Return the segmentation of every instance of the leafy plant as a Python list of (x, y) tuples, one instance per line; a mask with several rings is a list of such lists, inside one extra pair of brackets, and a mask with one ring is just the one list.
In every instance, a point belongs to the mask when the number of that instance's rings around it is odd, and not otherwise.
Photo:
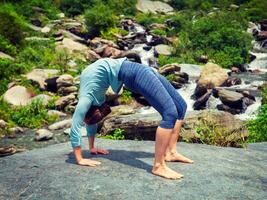
[(102, 136), (99, 137), (102, 138), (107, 139), (118, 140), (124, 140), (125, 138), (124, 134), (124, 130), (119, 128), (117, 128), (111, 133), (113, 134)]
[(132, 99), (132, 92), (128, 90), (123, 90), (123, 92), (120, 98), (121, 99), (121, 103), (124, 104), (130, 103)]

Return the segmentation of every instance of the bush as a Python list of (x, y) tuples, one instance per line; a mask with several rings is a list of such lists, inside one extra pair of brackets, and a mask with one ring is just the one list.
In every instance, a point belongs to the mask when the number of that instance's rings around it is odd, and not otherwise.
[(265, 19), (267, 18), (267, 14), (266, 10), (267, 6), (267, 1), (259, 0), (250, 0), (252, 1), (248, 1), (248, 3), (242, 5), (241, 8), (244, 17), (248, 17), (246, 18), (251, 21), (257, 22), (263, 19)]
[(18, 107), (11, 111), (11, 120), (15, 122), (17, 125), (30, 128), (38, 128), (42, 126), (43, 124), (47, 124), (56, 120), (57, 118), (54, 116), (48, 116), (47, 111), (47, 110), (40, 100), (37, 100), (25, 106), (22, 106)]
[[(11, 44), (15, 46), (18, 46), (22, 44), (24, 37), (23, 31), (26, 30), (23, 19), (17, 14), (14, 8), (11, 4), (0, 4), (0, 35), (4, 38)], [(8, 47), (3, 47), (1, 48), (6, 48), (10, 50), (10, 48)]]
[(267, 104), (263, 104), (259, 109), (257, 113), (257, 115), (255, 119), (248, 122), (249, 138), (248, 142), (263, 142), (267, 141)]
[(138, 23), (146, 27), (147, 27), (153, 23), (164, 23), (164, 22), (166, 19), (167, 18), (161, 15), (155, 14), (154, 14), (150, 12), (148, 13), (139, 13), (136, 15), (136, 19), (137, 23)]
[(70, 16), (72, 17), (81, 14), (87, 9), (91, 7), (94, 1), (95, 0), (62, 0), (60, 4), (60, 9), (63, 11), (68, 15), (66, 16)]
[(0, 36), (0, 51), (5, 52), (5, 53), (13, 56), (16, 55), (17, 49), (13, 44), (11, 44), (9, 40), (5, 38), (1, 35)]
[(124, 130), (119, 128), (117, 128), (111, 133), (113, 134), (102, 136), (99, 137), (102, 138), (107, 139), (118, 140), (124, 140), (125, 138), (124, 134)]
[(88, 30), (89, 34), (92, 36), (98, 36), (101, 32), (102, 31), (107, 31), (109, 27), (110, 28), (115, 27), (116, 23), (117, 23), (117, 19), (112, 10), (107, 6), (101, 3), (97, 3), (91, 8), (87, 10), (86, 9), (85, 16), (86, 23)]
[[(199, 19), (192, 23), (191, 29), (180, 33), (180, 42), (176, 49), (176, 55), (180, 57), (184, 56), (185, 59), (191, 59), (190, 55), (186, 52), (192, 52), (191, 54), (195, 60), (200, 53), (207, 55), (211, 59), (215, 60), (215, 62), (223, 67), (228, 68), (234, 66), (239, 66), (243, 64), (248, 62), (248, 52), (251, 47), (251, 41), (252, 39), (250, 35), (243, 30), (246, 28), (247, 21), (243, 20), (240, 15), (235, 13), (229, 12), (222, 12), (220, 13), (215, 13), (210, 16), (206, 16)], [(188, 54), (189, 57), (184, 55)], [(187, 62), (189, 60), (184, 60)]]
[(120, 98), (122, 104), (126, 104), (131, 102), (133, 97), (132, 96), (132, 92), (128, 90), (124, 89), (122, 94)]

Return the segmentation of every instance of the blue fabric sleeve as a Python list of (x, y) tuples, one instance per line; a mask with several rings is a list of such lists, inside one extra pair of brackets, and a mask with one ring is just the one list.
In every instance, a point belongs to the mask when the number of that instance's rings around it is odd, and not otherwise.
[(76, 107), (75, 111), (73, 115), (71, 128), (70, 133), (70, 138), (71, 144), (73, 148), (76, 147), (81, 146), (81, 136), (80, 131), (81, 127), (84, 123), (84, 119), (87, 112), (90, 108), (92, 104), (92, 100), (88, 97), (81, 97)]
[(87, 125), (86, 123), (86, 129), (88, 138), (89, 137), (95, 137), (95, 136), (97, 132), (97, 128), (98, 128), (97, 124)]

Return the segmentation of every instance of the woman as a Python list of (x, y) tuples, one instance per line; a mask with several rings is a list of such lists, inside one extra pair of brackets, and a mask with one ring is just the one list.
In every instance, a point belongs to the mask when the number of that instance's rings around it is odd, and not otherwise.
[[(170, 83), (166, 79), (151, 68), (141, 64), (129, 61), (125, 58), (116, 59), (104, 58), (97, 61), (88, 66), (82, 73), (80, 79), (80, 97), (74, 113), (73, 118), (70, 135), (71, 142), (74, 152), (76, 160), (79, 165), (96, 166), (100, 164), (100, 162), (89, 159), (82, 158), (80, 129), (83, 124), (87, 112), (91, 106), (101, 106), (105, 101), (105, 93), (109, 86), (111, 86), (114, 92), (118, 93), (120, 90), (123, 84), (131, 90), (144, 96), (147, 101), (161, 114), (162, 119), (156, 131), (155, 154), (154, 167), (153, 165), (152, 173), (159, 176), (170, 179), (178, 179), (184, 176), (167, 167), (165, 161), (178, 161), (188, 163), (192, 163), (193, 161), (176, 152), (176, 147), (177, 141), (186, 110), (187, 106), (184, 100)], [(95, 136), (97, 129), (97, 124), (90, 125), (86, 124), (87, 136), (88, 134), (89, 147), (92, 154), (108, 154), (107, 150), (95, 148), (94, 143)]]

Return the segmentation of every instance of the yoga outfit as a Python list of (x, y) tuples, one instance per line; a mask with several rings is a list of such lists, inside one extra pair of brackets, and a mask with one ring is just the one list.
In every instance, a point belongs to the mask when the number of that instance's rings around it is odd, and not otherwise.
[(129, 89), (144, 96), (147, 101), (161, 114), (162, 120), (159, 126), (165, 128), (172, 129), (174, 126), (177, 119), (181, 120), (184, 119), (187, 106), (183, 98), (169, 82), (169, 81), (150, 67), (137, 63), (129, 61), (125, 58), (115, 59), (107, 58), (103, 58), (91, 64), (85, 69), (83, 71), (80, 77), (80, 84), (79, 101), (76, 107), (72, 120), (72, 124), (70, 134), (70, 140), (73, 147), (81, 146), (81, 138), (80, 129), (83, 124), (85, 124), (88, 136), (95, 136), (97, 129), (97, 124), (92, 125), (88, 125), (83, 122), (87, 111), (90, 109), (91, 105), (102, 105), (105, 101), (105, 93), (109, 86), (111, 86), (112, 90), (117, 93), (119, 92), (123, 84)]

